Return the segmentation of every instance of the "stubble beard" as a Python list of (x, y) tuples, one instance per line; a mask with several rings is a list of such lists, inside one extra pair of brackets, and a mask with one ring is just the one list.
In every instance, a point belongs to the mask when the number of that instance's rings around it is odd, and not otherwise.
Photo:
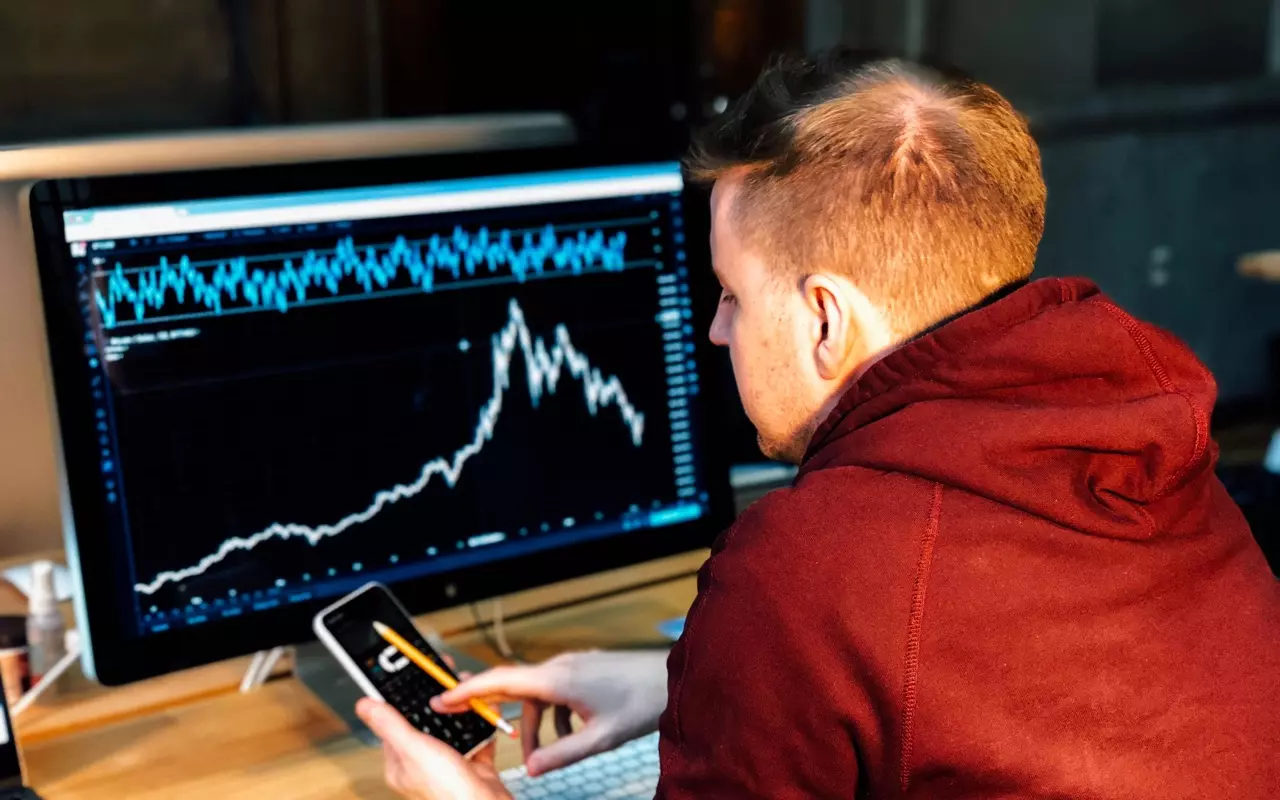
[(764, 456), (771, 460), (797, 465), (802, 462), (807, 451), (814, 430), (811, 426), (807, 426), (789, 439), (784, 441), (778, 441), (767, 439), (757, 432), (757, 440), (758, 446)]

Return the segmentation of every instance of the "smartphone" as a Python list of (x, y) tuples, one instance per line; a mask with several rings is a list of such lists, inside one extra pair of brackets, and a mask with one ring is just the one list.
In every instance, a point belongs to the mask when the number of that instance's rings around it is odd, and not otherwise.
[(495, 736), (495, 727), (473, 711), (451, 716), (438, 714), (429, 707), (429, 699), (445, 691), (443, 686), (379, 636), (372, 625), (376, 620), (384, 623), (453, 676), (452, 670), (420, 633), (403, 607), (385, 586), (373, 581), (319, 612), (313, 620), (313, 630), (366, 696), (386, 702), (398, 711), (415, 727), (447, 743), (466, 756), (472, 755)]

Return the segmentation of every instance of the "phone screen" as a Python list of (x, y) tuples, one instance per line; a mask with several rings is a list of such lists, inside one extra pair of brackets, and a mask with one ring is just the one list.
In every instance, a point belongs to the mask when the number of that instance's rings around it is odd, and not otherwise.
[(459, 752), (468, 753), (494, 735), (494, 727), (473, 711), (458, 715), (440, 715), (431, 710), (428, 702), (445, 688), (379, 636), (373, 627), (373, 621), (380, 621), (394, 630), (425, 655), (451, 674), (452, 670), (422, 637), (400, 605), (385, 587), (375, 584), (355, 593), (323, 614), (322, 623), (355, 667), (377, 693), (419, 729), (454, 746)]

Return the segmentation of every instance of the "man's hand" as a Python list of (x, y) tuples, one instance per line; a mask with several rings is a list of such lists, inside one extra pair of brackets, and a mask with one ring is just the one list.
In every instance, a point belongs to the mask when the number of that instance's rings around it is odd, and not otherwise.
[(496, 798), (510, 798), (494, 769), (492, 744), (468, 761), (450, 746), (413, 728), (395, 709), (384, 703), (366, 698), (359, 701), (356, 708), (358, 715), (383, 743), (386, 782), (390, 788), (409, 800), (492, 800)]
[[(591, 652), (562, 655), (537, 666), (496, 668), (461, 683), (457, 688), (433, 698), (431, 707), (442, 713), (462, 713), (468, 710), (468, 700), (485, 697), (492, 701), (519, 700), (524, 702), (521, 736), (527, 773), (536, 776), (571, 764), (589, 756), (610, 750), (655, 730), (666, 703), (666, 652), (626, 653)], [(540, 746), (539, 735), (543, 712), (553, 707), (558, 740), (544, 747)], [(575, 713), (585, 722), (584, 728), (574, 733), (570, 719)]]

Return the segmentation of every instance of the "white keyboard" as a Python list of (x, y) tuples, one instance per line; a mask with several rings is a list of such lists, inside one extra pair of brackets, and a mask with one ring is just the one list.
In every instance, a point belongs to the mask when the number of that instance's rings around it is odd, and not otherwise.
[(658, 734), (654, 733), (624, 745), (616, 750), (598, 755), (537, 778), (528, 777), (524, 767), (504, 771), (501, 775), (503, 782), (516, 800), (652, 800), (656, 792), (659, 775)]

